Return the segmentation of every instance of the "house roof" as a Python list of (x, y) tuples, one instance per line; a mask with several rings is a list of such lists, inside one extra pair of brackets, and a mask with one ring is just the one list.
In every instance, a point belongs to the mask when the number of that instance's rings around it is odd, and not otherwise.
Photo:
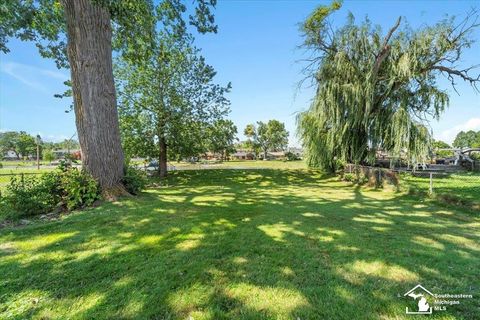
[(241, 156), (253, 155), (253, 153), (249, 152), (242, 151), (238, 151), (234, 153), (233, 152), (232, 156), (240, 157)]

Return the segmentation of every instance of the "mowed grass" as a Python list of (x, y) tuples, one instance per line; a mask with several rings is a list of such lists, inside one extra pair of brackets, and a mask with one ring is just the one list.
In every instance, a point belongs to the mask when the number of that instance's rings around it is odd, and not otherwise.
[[(434, 194), (440, 196), (446, 196), (454, 198), (458, 198), (465, 202), (477, 207), (480, 208), (480, 173), (474, 172), (468, 172), (464, 173), (452, 174), (445, 177), (437, 176), (433, 176), (433, 183), (432, 185)], [(430, 184), (430, 179), (427, 177), (416, 177), (409, 174), (401, 175), (401, 183), (404, 183), (418, 191), (429, 192)]]
[(460, 305), (448, 306), (446, 311), (433, 311), (432, 319), (477, 319), (480, 312), (480, 216), (443, 208), (405, 195), (359, 188), (313, 171), (302, 170), (208, 170), (175, 172), (162, 187), (150, 189), (140, 197), (128, 199), (73, 214), (55, 222), (40, 222), (21, 228), (0, 230), (0, 319), (319, 319), (416, 319), (405, 314), (405, 306), (416, 307), (402, 295), (419, 282), (433, 293), (472, 294), (474, 298), (462, 300)]
[(16, 168), (0, 168), (0, 192), (4, 190), (8, 184), (9, 184), (12, 177), (15, 177), (20, 178), (24, 173), (24, 176), (38, 176), (41, 174), (51, 171), (55, 169), (54, 167), (46, 168), (42, 168), (39, 170), (30, 168), (18, 167)]
[(306, 169), (307, 167), (306, 162), (300, 160), (294, 161), (272, 160), (267, 161), (259, 160), (245, 160), (241, 161), (234, 161), (212, 162), (199, 162), (195, 163), (181, 162), (172, 162), (168, 164), (175, 167), (178, 170), (188, 170), (211, 169)]

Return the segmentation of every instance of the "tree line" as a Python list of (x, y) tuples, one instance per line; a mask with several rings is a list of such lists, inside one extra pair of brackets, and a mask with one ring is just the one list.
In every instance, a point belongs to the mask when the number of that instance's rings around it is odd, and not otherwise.
[(63, 150), (68, 150), (72, 151), (80, 149), (80, 146), (77, 140), (71, 139), (64, 139), (63, 141), (55, 142), (44, 141), (40, 135), (33, 136), (24, 131), (9, 131), (5, 132), (0, 132), (0, 158), (6, 157), (8, 152), (12, 152), (18, 160), (24, 160), (30, 158), (36, 158), (37, 154), (37, 146), (39, 153), (39, 158), (48, 161), (52, 161), (55, 157), (52, 151)]

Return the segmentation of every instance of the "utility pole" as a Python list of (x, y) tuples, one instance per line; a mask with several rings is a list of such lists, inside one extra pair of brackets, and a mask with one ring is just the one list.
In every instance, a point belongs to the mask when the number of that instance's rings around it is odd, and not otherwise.
[(40, 135), (37, 135), (36, 138), (37, 160), (37, 170), (41, 169), (40, 168), (40, 147), (41, 139)]

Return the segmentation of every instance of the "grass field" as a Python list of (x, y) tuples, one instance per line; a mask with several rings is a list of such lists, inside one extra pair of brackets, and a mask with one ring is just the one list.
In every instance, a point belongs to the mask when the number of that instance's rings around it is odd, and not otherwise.
[(5, 188), (10, 182), (11, 177), (14, 175), (18, 177), (22, 174), (28, 175), (28, 176), (41, 174), (47, 172), (51, 171), (55, 169), (54, 167), (42, 168), (39, 171), (35, 168), (15, 167), (17, 168), (0, 168), (0, 191), (4, 190)]
[(405, 306), (416, 307), (402, 295), (419, 282), (434, 293), (455, 293), (472, 294), (475, 299), (464, 299), (460, 305), (448, 306), (446, 311), (433, 311), (432, 319), (475, 319), (480, 311), (480, 288), (478, 280), (480, 265), (480, 217), (457, 210), (446, 209), (402, 194), (362, 189), (314, 171), (300, 170), (204, 170), (175, 172), (162, 187), (150, 189), (139, 198), (126, 199), (67, 216), (56, 222), (37, 222), (23, 228), (0, 229), (0, 319), (189, 319), (309, 319), (417, 319), (405, 314)]
[(214, 169), (249, 169), (253, 168), (258, 169), (305, 169), (308, 167), (304, 161), (285, 161), (277, 160), (267, 161), (257, 160), (259, 161), (251, 160), (246, 161), (227, 161), (216, 163), (211, 162), (204, 163), (200, 162), (198, 163), (176, 162), (168, 163), (174, 166), (178, 170), (183, 170)]
[[(460, 199), (464, 202), (480, 208), (480, 173), (466, 172), (468, 173), (454, 174), (442, 178), (434, 176), (433, 181), (433, 191), (435, 195), (455, 199)], [(419, 191), (427, 192), (429, 191), (430, 179), (423, 177), (415, 177), (409, 174), (405, 174), (401, 176), (401, 182)]]

